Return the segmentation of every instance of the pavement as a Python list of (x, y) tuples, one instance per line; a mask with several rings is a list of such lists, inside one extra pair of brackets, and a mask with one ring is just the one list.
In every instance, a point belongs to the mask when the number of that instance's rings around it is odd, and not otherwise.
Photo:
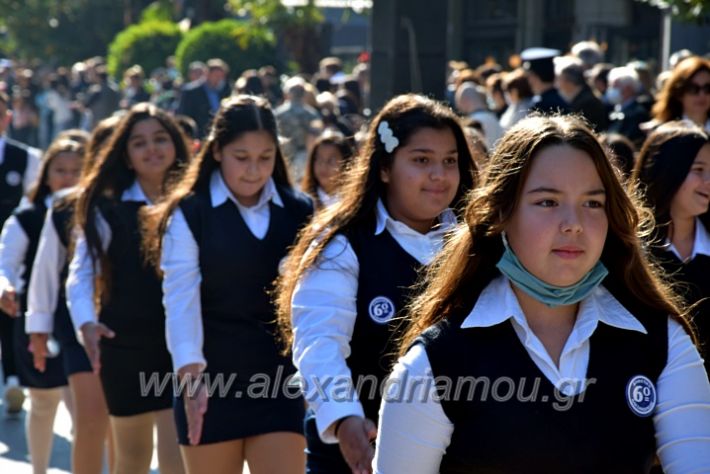
[[(7, 415), (2, 394), (4, 394), (4, 385), (0, 376), (0, 474), (34, 474), (30, 463), (25, 434), (25, 422), (30, 404), (28, 397), (25, 401), (22, 412), (16, 415)], [(47, 474), (71, 474), (71, 432), (72, 426), (71, 417), (62, 401), (59, 407), (54, 426), (54, 434), (52, 452)], [(150, 474), (158, 474), (157, 455), (154, 451)], [(249, 474), (248, 466), (244, 465), (243, 474)], [(108, 469), (104, 468), (104, 474), (108, 474)]]

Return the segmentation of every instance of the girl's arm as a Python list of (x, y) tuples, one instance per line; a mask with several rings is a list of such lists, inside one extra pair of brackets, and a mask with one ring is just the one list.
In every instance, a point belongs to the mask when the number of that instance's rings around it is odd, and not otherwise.
[(383, 474), (405, 473), (418, 474), (429, 474), (438, 473), (441, 460), (449, 444), (454, 427), (445, 414), (440, 403), (436, 398), (434, 381), (430, 364), (425, 350), (422, 345), (416, 344), (396, 364), (386, 386), (388, 388), (381, 405), (375, 458), (373, 465), (376, 473)]
[(28, 334), (35, 333), (49, 334), (53, 331), (54, 313), (56, 309), (60, 287), (60, 275), (61, 269), (67, 257), (65, 248), (61, 243), (52, 220), (52, 211), (48, 210), (41, 233), (32, 273), (28, 287), (28, 306), (26, 315), (25, 330)]
[(5, 223), (0, 234), (0, 304), (5, 311), (11, 316), (16, 317), (18, 309), (17, 292), (22, 291), (22, 288), (18, 288), (19, 285), (20, 273), (29, 244), (29, 240), (21, 225), (15, 216), (10, 216)]
[(657, 451), (665, 473), (669, 474), (698, 472), (710, 472), (710, 384), (701, 358), (687, 333), (676, 321), (669, 319), (668, 328), (669, 337), (668, 354), (668, 361), (657, 382), (658, 405), (654, 417), (654, 424), (656, 429)]
[[(74, 252), (69, 267), (69, 273), (66, 284), (67, 305), (75, 330), (80, 331), (85, 324), (97, 321), (97, 313), (94, 303), (95, 291), (94, 278), (100, 274), (100, 265), (98, 261), (95, 268), (90, 253), (89, 246), (82, 229), (75, 229), (75, 239)], [(96, 217), (96, 223), (98, 231), (104, 250), (108, 248), (111, 238), (111, 229), (101, 214), (97, 210)]]
[(322, 441), (335, 444), (334, 425), (339, 419), (350, 416), (364, 417), (363, 408), (352, 389), (353, 383), (346, 361), (350, 354), (350, 343), (357, 315), (356, 300), (358, 285), (359, 264), (356, 256), (345, 236), (337, 235), (325, 248), (315, 265), (303, 275), (297, 285), (292, 298), (293, 360), (303, 379), (305, 399), (315, 412), (317, 428)]
[(203, 330), (201, 310), (201, 274), (199, 264), (199, 248), (180, 209), (176, 208), (168, 223), (167, 229), (162, 241), (162, 251), (160, 265), (163, 275), (163, 303), (166, 314), (166, 335), (167, 345), (172, 357), (173, 367), (176, 372), (185, 372), (195, 376), (207, 366), (203, 353)]

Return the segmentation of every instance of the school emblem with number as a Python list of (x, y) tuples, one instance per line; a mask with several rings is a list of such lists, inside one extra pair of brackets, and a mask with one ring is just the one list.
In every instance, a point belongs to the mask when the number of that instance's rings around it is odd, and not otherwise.
[(655, 387), (652, 381), (648, 378), (642, 375), (638, 375), (631, 378), (628, 383), (626, 389), (626, 397), (628, 405), (634, 414), (641, 417), (646, 417), (652, 415), (657, 403), (657, 395)]
[(393, 318), (395, 314), (395, 307), (393, 301), (384, 296), (377, 296), (369, 303), (369, 314), (372, 320), (379, 324), (385, 324)]

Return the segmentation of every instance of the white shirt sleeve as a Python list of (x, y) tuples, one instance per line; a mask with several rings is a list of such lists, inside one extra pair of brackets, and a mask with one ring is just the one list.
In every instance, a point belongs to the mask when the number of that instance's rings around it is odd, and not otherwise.
[(27, 149), (27, 163), (23, 179), (23, 188), (26, 192), (33, 186), (38, 176), (40, 166), (41, 154), (41, 150), (31, 147)]
[(313, 268), (306, 272), (296, 286), (292, 299), (293, 353), (294, 363), (303, 379), (304, 396), (316, 415), (316, 423), (321, 439), (327, 443), (337, 443), (331, 425), (340, 418), (352, 415), (364, 417), (364, 411), (354, 391), (351, 372), (346, 362), (351, 352), (350, 343), (357, 315), (356, 300), (358, 285), (359, 264), (356, 256), (345, 236), (337, 235), (326, 246)]
[(66, 251), (57, 234), (52, 218), (52, 209), (47, 212), (40, 236), (38, 247), (28, 288), (28, 306), (26, 314), (25, 329), (26, 333), (49, 333), (53, 332), (54, 314), (57, 305), (60, 286), (60, 272), (67, 257)]
[(203, 354), (203, 329), (201, 309), (201, 277), (199, 257), (199, 248), (181, 210), (177, 208), (169, 220), (166, 232), (163, 238), (160, 267), (163, 273), (163, 303), (166, 314), (166, 336), (167, 346), (172, 358), (173, 367), (176, 372), (181, 368), (192, 363), (200, 364), (203, 371), (207, 363)]
[(400, 358), (386, 384), (387, 390), (381, 404), (375, 457), (373, 462), (374, 472), (381, 474), (395, 474), (399, 473), (424, 474), (438, 473), (441, 461), (449, 444), (454, 428), (436, 397), (436, 391), (431, 367), (425, 349), (420, 343), (410, 349), (404, 357)]
[(17, 218), (13, 215), (6, 220), (0, 234), (0, 292), (4, 291), (8, 286), (12, 286), (18, 294), (22, 292), (24, 282), (20, 281), (25, 257), (29, 244), (29, 240)]
[[(94, 303), (95, 288), (94, 278), (100, 274), (100, 266), (98, 261), (95, 272), (88, 244), (82, 229), (75, 229), (75, 249), (69, 267), (69, 272), (66, 284), (67, 305), (74, 327), (78, 332), (85, 323), (97, 321), (97, 313)], [(104, 250), (108, 248), (111, 238), (111, 231), (110, 227), (101, 214), (97, 210), (96, 223), (98, 231)]]
[(700, 356), (688, 335), (679, 323), (669, 319), (668, 329), (669, 335), (668, 361), (657, 382), (658, 405), (654, 417), (654, 423), (656, 430), (657, 452), (665, 473), (670, 474), (710, 472), (710, 384)]

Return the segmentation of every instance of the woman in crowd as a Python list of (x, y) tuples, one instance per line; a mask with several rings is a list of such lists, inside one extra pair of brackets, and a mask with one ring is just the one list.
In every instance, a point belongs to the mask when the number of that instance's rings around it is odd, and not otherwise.
[(674, 120), (686, 120), (710, 132), (710, 60), (697, 56), (693, 56), (680, 61), (673, 70), (671, 75), (665, 82), (652, 109), (653, 123), (660, 124)]

